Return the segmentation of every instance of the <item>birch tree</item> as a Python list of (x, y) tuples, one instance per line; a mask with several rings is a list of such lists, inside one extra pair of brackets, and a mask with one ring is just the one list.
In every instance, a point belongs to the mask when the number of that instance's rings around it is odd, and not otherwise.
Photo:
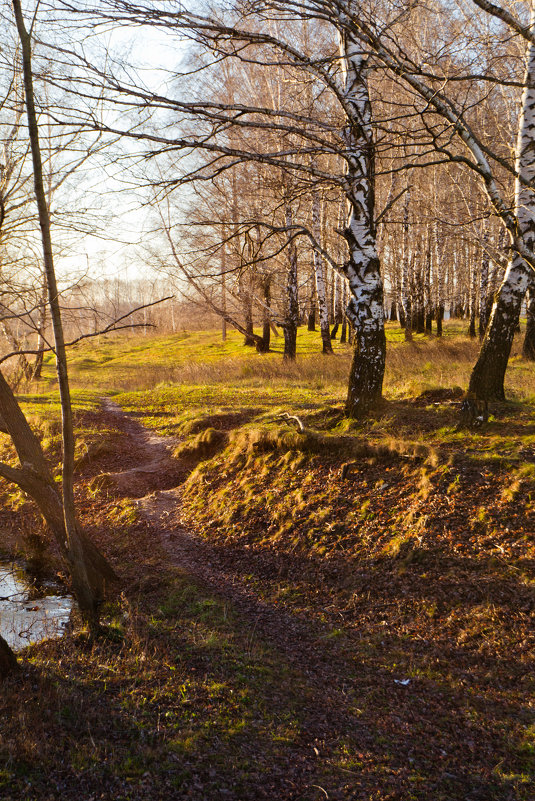
[[(474, 87), (477, 82), (500, 83), (500, 76), (492, 72), (471, 74), (470, 69), (462, 68), (451, 71), (451, 60), (444, 66), (438, 58), (429, 66), (418, 61), (396, 44), (394, 37), (380, 36), (378, 24), (370, 19), (353, 17), (355, 27), (363, 41), (383, 64), (397, 76), (402, 85), (412, 91), (426, 103), (421, 115), (432, 114), (437, 121), (442, 119), (442, 132), (435, 122), (435, 131), (429, 122), (426, 127), (433, 133), (429, 140), (445, 160), (455, 161), (474, 171), (482, 182), (493, 210), (507, 229), (513, 255), (495, 300), (478, 359), (471, 376), (469, 387), (481, 399), (504, 399), (504, 378), (521, 304), (527, 287), (528, 270), (535, 267), (533, 244), (533, 187), (534, 92), (535, 66), (533, 58), (533, 10), (528, 24), (523, 24), (510, 13), (483, 0), (473, 0), (477, 5), (506, 23), (528, 42), (527, 64), (523, 80), (509, 80), (510, 84), (524, 87), (520, 104), (519, 129), (515, 163), (511, 164), (500, 150), (500, 143), (486, 144), (483, 131), (474, 131), (469, 121), (468, 102), (457, 100), (458, 93), (451, 90), (453, 77), (457, 86), (461, 80)], [(513, 208), (502, 188), (503, 173), (515, 178), (515, 198)], [(405, 25), (411, 11), (401, 15)], [(458, 141), (458, 146), (452, 146), (452, 136)]]
[[(349, 381), (346, 409), (349, 416), (360, 416), (375, 408), (381, 396), (385, 361), (385, 346), (382, 285), (376, 241), (375, 218), (375, 160), (372, 109), (368, 85), (370, 72), (369, 49), (355, 36), (351, 20), (358, 6), (353, 2), (329, 3), (309, 0), (303, 3), (252, 2), (214, 10), (204, 16), (185, 6), (173, 8), (111, 2), (94, 11), (103, 19), (163, 27), (196, 42), (217, 62), (234, 58), (255, 64), (258, 69), (281, 70), (284, 76), (301, 75), (313, 81), (317, 91), (329, 94), (336, 112), (324, 118), (318, 110), (312, 116), (283, 99), (276, 107), (263, 105), (255, 95), (246, 103), (216, 102), (206, 97), (193, 101), (127, 84), (119, 72), (93, 67), (93, 76), (86, 70), (78, 86), (78, 93), (91, 98), (98, 81), (105, 84), (110, 109), (121, 97), (159, 114), (174, 115), (172, 136), (169, 130), (126, 130), (110, 124), (102, 116), (94, 125), (100, 129), (151, 143), (154, 155), (160, 150), (201, 151), (210, 155), (203, 168), (183, 176), (181, 183), (207, 179), (238, 162), (257, 162), (292, 176), (294, 181), (302, 179), (340, 189), (346, 198), (347, 218), (340, 233), (347, 243), (348, 258), (341, 268), (348, 280), (349, 292), (347, 314), (355, 332), (355, 350)], [(314, 23), (314, 50), (307, 52), (299, 38), (300, 25)], [(312, 230), (302, 231), (315, 248), (319, 247)], [(176, 136), (178, 118), (184, 125)], [(236, 130), (242, 135), (238, 138), (227, 135)], [(279, 144), (271, 146), (276, 136)], [(255, 136), (244, 138), (244, 132)]]
[[(530, 274), (535, 268), (534, 258), (535, 232), (535, 63), (535, 39), (530, 37), (527, 55), (516, 154), (515, 207), (518, 235), (530, 256), (531, 264), (526, 262), (519, 250), (515, 250), (510, 260), (502, 283), (495, 299), (480, 353), (470, 379), (469, 389), (475, 392), (478, 398), (505, 400), (504, 378), (522, 303), (530, 281)], [(532, 32), (535, 24), (535, 10), (532, 4), (529, 28)]]
[[(174, 115), (174, 129), (181, 122), (181, 134), (171, 136), (168, 131), (131, 131), (108, 125), (109, 130), (152, 143), (153, 155), (160, 149), (183, 151), (201, 150), (211, 155), (210, 168), (186, 180), (209, 180), (211, 169), (223, 170), (225, 161), (252, 161), (339, 186), (344, 192), (349, 209), (343, 232), (350, 254), (343, 268), (351, 289), (347, 315), (356, 326), (355, 351), (347, 403), (348, 413), (356, 415), (373, 406), (380, 395), (384, 357), (381, 287), (375, 228), (375, 161), (370, 96), (371, 77), (380, 68), (389, 74), (394, 86), (392, 112), (384, 118), (381, 132), (398, 132), (407, 149), (398, 155), (399, 169), (415, 169), (449, 162), (476, 175), (487, 195), (489, 210), (502, 221), (517, 259), (513, 259), (495, 303), (470, 385), (482, 397), (503, 397), (503, 382), (519, 299), (526, 288), (526, 268), (535, 264), (526, 203), (530, 179), (526, 143), (530, 136), (530, 91), (520, 92), (531, 79), (530, 56), (525, 78), (519, 75), (511, 48), (522, 38), (530, 45), (534, 36), (531, 25), (498, 6), (478, 0), (479, 12), (470, 2), (460, 2), (455, 16), (447, 4), (373, 4), (326, 0), (264, 1), (222, 4), (203, 14), (197, 4), (163, 7), (111, 0), (93, 11), (110, 24), (126, 22), (170, 29), (212, 54), (214, 63), (231, 59), (247, 61), (262, 69), (307, 73), (336, 100), (337, 118), (311, 117), (283, 103), (269, 107), (253, 100), (245, 103), (217, 103), (205, 96), (195, 101), (136, 86), (104, 67), (82, 81), (85, 95), (91, 98), (98, 81), (105, 81), (110, 103), (129, 97), (134, 105)], [(493, 142), (477, 110), (501, 100), (501, 86), (525, 109), (520, 115), (523, 141), (515, 164), (508, 155), (507, 133)], [(237, 128), (241, 131), (276, 131), (287, 147), (259, 147), (229, 142), (227, 131)], [(302, 47), (297, 31), (307, 21), (315, 25), (315, 52)], [(461, 262), (456, 260), (450, 283), (465, 291)], [(487, 39), (481, 41), (488, 15), (501, 21), (486, 25)], [(510, 189), (516, 181), (516, 201), (511, 204)], [(339, 39), (338, 55), (334, 54), (334, 31)], [(105, 120), (99, 119), (94, 126), (105, 129)], [(192, 134), (192, 119), (197, 122), (197, 135)], [(332, 170), (333, 161), (346, 169)], [(456, 306), (467, 306), (459, 297)], [(407, 114), (415, 121), (407, 125)]]

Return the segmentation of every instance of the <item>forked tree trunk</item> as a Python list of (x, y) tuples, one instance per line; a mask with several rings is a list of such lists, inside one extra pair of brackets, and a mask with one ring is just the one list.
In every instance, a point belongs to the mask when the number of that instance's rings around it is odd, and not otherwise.
[(350, 109), (347, 121), (346, 135), (348, 200), (350, 208), (348, 224), (344, 231), (350, 255), (344, 266), (344, 271), (349, 283), (350, 300), (347, 309), (347, 315), (354, 329), (354, 353), (350, 375), (346, 405), (346, 415), (356, 418), (366, 414), (378, 404), (381, 398), (385, 365), (386, 345), (384, 326), (383, 288), (377, 251), (374, 209), (374, 186), (375, 174), (373, 133), (371, 107), (368, 90), (368, 63), (360, 45), (345, 32), (341, 37), (341, 53), (345, 85), (345, 96)]
[[(496, 295), (479, 356), (470, 379), (469, 390), (474, 392), (478, 398), (485, 400), (505, 400), (504, 379), (522, 303), (532, 271), (516, 252), (508, 264), (502, 284)], [(535, 197), (532, 188), (535, 177), (535, 44), (529, 44), (518, 139), (516, 165), (518, 176), (515, 189), (515, 207), (519, 231), (525, 244), (532, 250), (535, 243)], [(532, 8), (531, 25), (535, 20), (535, 14)]]
[[(73, 569), (72, 558), (65, 526), (63, 503), (56, 484), (43, 453), (39, 441), (31, 429), (12, 391), (0, 371), (0, 428), (11, 436), (21, 467), (15, 468), (0, 463), (0, 475), (16, 484), (34, 500), (45, 520), (58, 545), (60, 552), (71, 569)], [(107, 560), (77, 526), (77, 534), (86, 571), (98, 603), (104, 599), (107, 586), (116, 583), (117, 577)]]

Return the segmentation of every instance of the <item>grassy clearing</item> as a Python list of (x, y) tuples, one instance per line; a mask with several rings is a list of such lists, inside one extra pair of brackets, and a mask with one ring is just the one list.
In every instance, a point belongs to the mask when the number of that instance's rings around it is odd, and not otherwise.
[[(23, 655), (24, 673), (2, 696), (0, 797), (8, 800), (62, 798), (173, 799), (374, 799), (378, 801), (531, 800), (535, 768), (533, 660), (535, 656), (535, 430), (533, 426), (533, 366), (514, 354), (508, 376), (510, 403), (493, 407), (491, 421), (483, 430), (456, 431), (458, 387), (465, 386), (478, 347), (451, 323), (443, 340), (417, 338), (411, 344), (390, 324), (384, 407), (363, 424), (346, 421), (342, 412), (351, 351), (339, 346), (333, 358), (318, 354), (318, 335), (301, 334), (299, 362), (285, 365), (278, 353), (260, 356), (244, 350), (236, 334), (223, 345), (214, 333), (162, 338), (110, 338), (77, 348), (71, 356), (79, 435), (77, 499), (84, 523), (124, 577), (124, 594), (106, 608), (109, 637), (92, 645), (80, 630), (59, 642), (32, 647)], [(183, 524), (204, 538), (214, 580), (206, 584), (171, 566), (156, 527), (142, 518), (134, 497), (120, 496), (98, 476), (139, 464), (130, 434), (97, 407), (100, 395), (110, 395), (138, 421), (177, 440), (168, 468), (184, 478), (179, 519), (166, 518), (166, 534), (172, 539)], [(24, 399), (52, 459), (58, 456), (57, 396), (49, 363), (43, 388)], [(4, 509), (1, 526), (15, 530), (24, 498)], [(283, 411), (300, 417), (305, 434), (279, 417)]]

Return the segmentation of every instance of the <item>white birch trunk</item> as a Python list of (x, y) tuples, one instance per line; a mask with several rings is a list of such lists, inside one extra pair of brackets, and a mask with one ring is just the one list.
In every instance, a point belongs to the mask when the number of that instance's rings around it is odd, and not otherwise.
[(526, 299), (526, 328), (522, 351), (523, 357), (531, 361), (535, 361), (535, 274), (529, 273), (529, 284)]
[[(329, 324), (329, 319), (323, 263), (321, 255), (316, 248), (314, 248), (313, 257), (317, 300), (323, 353), (328, 354), (332, 354), (332, 347), (330, 339)], [(315, 189), (312, 194), (312, 230), (315, 240), (320, 244), (322, 235), (321, 226), (321, 204), (319, 192)]]
[(289, 239), (287, 248), (288, 256), (288, 269), (286, 291), (286, 301), (285, 318), (283, 327), (284, 339), (284, 359), (295, 360), (296, 356), (296, 344), (299, 313), (298, 290), (298, 265), (297, 250), (292, 235), (293, 215), (290, 201), (286, 206), (286, 224), (289, 234)]
[(367, 59), (360, 46), (352, 40), (347, 31), (341, 37), (340, 45), (345, 91), (349, 109), (345, 134), (347, 151), (347, 197), (350, 207), (348, 224), (344, 231), (349, 250), (349, 257), (344, 266), (344, 271), (349, 283), (350, 298), (347, 309), (347, 315), (354, 329), (354, 352), (346, 404), (346, 415), (357, 418), (371, 410), (381, 400), (385, 363), (386, 342), (384, 328), (383, 288), (377, 251), (374, 211), (374, 146), (371, 107), (368, 90), (368, 70)]
[[(223, 225), (222, 234), (222, 238), (220, 258), (221, 284), (221, 307), (224, 315), (226, 314), (226, 255), (226, 229)], [(225, 316), (221, 316), (221, 327), (222, 341), (225, 342), (227, 338), (227, 323)]]
[[(471, 376), (469, 387), (479, 398), (487, 400), (505, 400), (504, 378), (523, 299), (527, 290), (530, 277), (530, 269), (518, 253), (514, 253), (508, 264), (503, 281), (494, 302), (487, 330), (484, 337), (479, 357)], [(518, 223), (518, 230), (524, 246), (532, 251), (535, 243), (535, 195), (533, 189), (535, 178), (535, 45), (530, 43), (528, 51), (517, 146), (516, 166), (518, 175), (515, 190), (515, 210)], [(533, 29), (535, 21), (535, 14), (532, 6), (530, 24)]]
[(435, 224), (434, 231), (435, 259), (436, 285), (436, 330), (437, 336), (442, 336), (442, 331), (445, 308), (445, 282), (444, 255), (439, 238), (438, 224)]
[(477, 266), (478, 265), (479, 247), (476, 245), (471, 255), (469, 268), (470, 274), (469, 308), (469, 337), (476, 338), (476, 320), (477, 298), (478, 273)]
[(332, 303), (333, 315), (333, 327), (330, 336), (331, 340), (337, 339), (336, 338), (341, 321), (342, 314), (341, 313), (341, 275), (333, 270), (333, 299)]
[(342, 318), (340, 340), (340, 344), (343, 344), (347, 342), (347, 319), (346, 315), (344, 311), (347, 305), (348, 295), (348, 288), (347, 281), (344, 276), (342, 279)]
[(405, 339), (412, 339), (412, 305), (410, 295), (409, 266), (410, 259), (409, 238), (409, 214), (410, 190), (407, 190), (405, 198), (403, 221), (402, 256), (401, 285), (401, 302), (403, 310), (404, 323), (405, 327)]
[(479, 334), (481, 338), (483, 337), (487, 326), (487, 309), (489, 286), (489, 255), (488, 248), (489, 240), (488, 231), (483, 236), (481, 265), (479, 294)]

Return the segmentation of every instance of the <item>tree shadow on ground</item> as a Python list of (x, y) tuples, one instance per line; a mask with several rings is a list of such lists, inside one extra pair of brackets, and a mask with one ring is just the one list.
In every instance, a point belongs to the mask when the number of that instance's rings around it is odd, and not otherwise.
[[(388, 583), (385, 565), (367, 565), (369, 588), (374, 568), (384, 576), (373, 596), (364, 592), (365, 567), (354, 584), (360, 601), (348, 612), (339, 629), (332, 629), (332, 620), (265, 604), (272, 620), (251, 617), (251, 609), (201, 588), (180, 571), (169, 571), (151, 592), (149, 580), (138, 608), (133, 601), (122, 610), (122, 624), (115, 623), (116, 638), (91, 644), (82, 637), (31, 649), (21, 682), (7, 685), (1, 703), (3, 721), (1, 747), (6, 766), (2, 774), (2, 799), (22, 799), (113, 797), (117, 799), (191, 799), (320, 798), (319, 786), (333, 799), (490, 799), (528, 799), (533, 759), (529, 729), (534, 720), (523, 678), (532, 675), (532, 664), (513, 655), (488, 653), (471, 643), (448, 642), (452, 629), (443, 632), (434, 616), (428, 631), (410, 610), (420, 598), (426, 605), (445, 595), (436, 592), (431, 575), (418, 583), (411, 570)], [(479, 575), (463, 590), (474, 606), (484, 597), (507, 608), (514, 603), (499, 581), (482, 586)], [(470, 583), (470, 565), (448, 561), (450, 570)], [(450, 605), (438, 614), (443, 620), (456, 607), (449, 584)]]

